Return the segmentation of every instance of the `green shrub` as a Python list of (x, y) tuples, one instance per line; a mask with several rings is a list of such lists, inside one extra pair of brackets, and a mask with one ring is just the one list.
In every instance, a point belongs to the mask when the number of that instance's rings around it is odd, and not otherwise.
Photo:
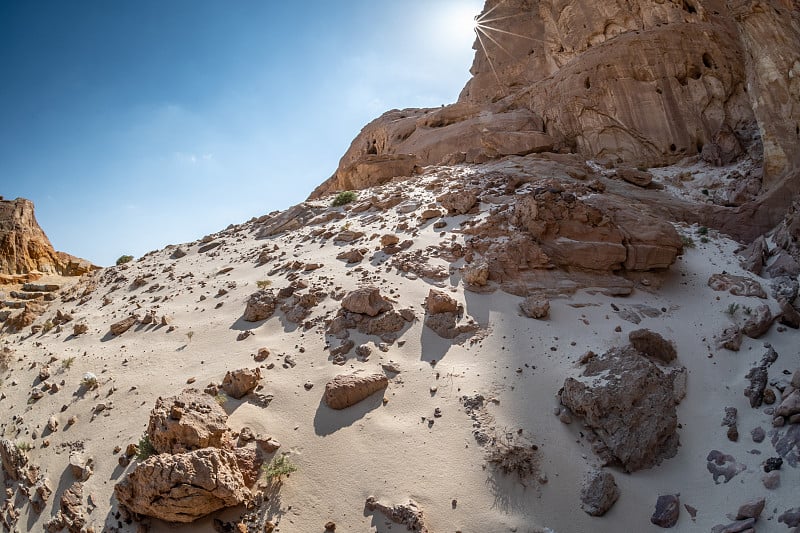
[(62, 368), (67, 369), (71, 367), (75, 360), (75, 356), (71, 356), (62, 360), (61, 363)]
[(726, 313), (731, 316), (734, 316), (737, 311), (739, 308), (739, 304), (737, 303), (730, 303), (726, 310)]
[(136, 456), (139, 461), (143, 461), (156, 453), (156, 451), (151, 442), (147, 433), (143, 433), (139, 440), (137, 450)]
[(704, 226), (702, 226), (698, 228), (697, 233), (699, 235), (708, 235), (708, 228)]
[(682, 243), (685, 248), (695, 248), (695, 243), (692, 237), (687, 235), (682, 235), (681, 237)]
[(297, 470), (297, 466), (291, 462), (287, 455), (281, 454), (272, 459), (269, 464), (262, 466), (262, 469), (265, 473), (268, 480), (276, 478), (280, 481), (281, 477), (285, 475), (287, 476)]
[(338, 194), (333, 201), (332, 206), (336, 207), (345, 205), (354, 201), (357, 199), (357, 193), (354, 191), (343, 191)]
[(121, 265), (129, 262), (133, 260), (133, 256), (129, 255), (121, 255), (116, 261), (116, 265)]
[(33, 447), (30, 443), (22, 441), (16, 443), (16, 447), (21, 451), (24, 452), (30, 451)]
[(266, 280), (257, 280), (256, 284), (259, 289), (264, 289), (272, 285), (272, 281), (268, 279), (264, 279)]

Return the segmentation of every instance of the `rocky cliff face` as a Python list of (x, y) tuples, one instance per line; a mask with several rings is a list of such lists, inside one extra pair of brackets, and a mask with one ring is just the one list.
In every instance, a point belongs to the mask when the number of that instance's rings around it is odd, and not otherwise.
[(33, 202), (26, 199), (4, 200), (0, 196), (0, 274), (11, 276), (30, 273), (36, 271), (47, 274), (78, 275), (96, 268), (88, 262), (65, 253), (55, 251), (48, 238), (36, 221)]
[[(340, 190), (385, 182), (393, 177), (413, 174), (415, 165), (476, 163), (507, 155), (549, 151), (572, 152), (589, 158), (640, 166), (664, 166), (694, 155), (721, 166), (746, 155), (763, 164), (761, 193), (786, 198), (796, 192), (797, 173), (800, 168), (800, 4), (795, 0), (748, 1), (742, 0), (612, 0), (488, 0), (481, 15), (472, 75), (455, 104), (435, 109), (392, 110), (366, 126), (343, 157), (335, 174), (315, 191), (312, 197)], [(768, 204), (782, 204), (773, 197)], [(767, 221), (774, 225), (781, 215)]]

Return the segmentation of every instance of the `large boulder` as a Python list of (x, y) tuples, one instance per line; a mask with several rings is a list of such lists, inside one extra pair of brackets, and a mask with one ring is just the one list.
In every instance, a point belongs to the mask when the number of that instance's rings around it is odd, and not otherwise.
[(236, 399), (241, 398), (254, 390), (257, 386), (261, 378), (260, 368), (249, 369), (245, 368), (232, 371), (228, 371), (223, 379), (222, 387), (226, 394)]
[(363, 314), (370, 316), (375, 316), (384, 311), (391, 309), (391, 304), (382, 297), (378, 288), (373, 286), (359, 288), (352, 291), (345, 295), (341, 302), (342, 308), (349, 312)]
[(274, 293), (271, 289), (262, 289), (250, 295), (247, 301), (245, 310), (242, 318), (246, 321), (251, 322), (255, 322), (267, 319), (271, 317), (275, 310), (276, 305), (276, 301)]
[(665, 363), (668, 363), (676, 359), (677, 355), (676, 350), (673, 344), (665, 339), (658, 333), (645, 329), (639, 329), (629, 332), (629, 340), (634, 348), (647, 356)]
[(674, 374), (667, 374), (629, 345), (623, 348), (613, 348), (604, 354), (589, 359), (580, 378), (567, 378), (560, 393), (561, 402), (575, 414), (583, 417), (585, 425), (596, 433), (595, 450), (608, 464), (618, 463), (629, 472), (651, 467), (676, 454), (678, 445), (676, 405), (678, 401), (674, 391)]
[(150, 442), (158, 453), (179, 453), (207, 447), (225, 448), (231, 445), (230, 431), (226, 424), (228, 416), (214, 398), (196, 389), (188, 388), (176, 396), (165, 398), (159, 397), (150, 415), (147, 431)]
[(430, 289), (427, 297), (425, 301), (425, 308), (427, 313), (431, 315), (446, 313), (458, 313), (458, 302), (447, 294), (437, 289)]
[(141, 463), (113, 488), (118, 502), (134, 513), (172, 522), (188, 523), (221, 509), (241, 504), (252, 496), (246, 486), (233, 452), (216, 448), (205, 448), (198, 450), (173, 455), (163, 454), (153, 456)]
[(323, 398), (326, 405), (331, 408), (339, 410), (349, 407), (363, 400), (376, 392), (385, 389), (388, 385), (388, 378), (383, 374), (377, 374), (365, 375), (338, 375), (326, 384), (325, 390)]

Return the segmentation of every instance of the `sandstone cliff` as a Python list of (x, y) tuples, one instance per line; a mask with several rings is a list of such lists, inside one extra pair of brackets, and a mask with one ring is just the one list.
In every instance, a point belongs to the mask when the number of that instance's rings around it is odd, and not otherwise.
[[(795, 0), (748, 1), (740, 0), (643, 0), (598, 2), (594, 0), (488, 0), (481, 15), (472, 75), (455, 104), (433, 109), (391, 110), (366, 126), (345, 153), (335, 174), (312, 193), (312, 198), (336, 191), (383, 183), (394, 177), (412, 175), (418, 167), (432, 164), (479, 163), (497, 157), (552, 151), (579, 153), (582, 157), (640, 166), (664, 166), (694, 155), (719, 166), (746, 156), (763, 163), (761, 200), (726, 213), (705, 209), (702, 221), (721, 227), (733, 216), (736, 226), (758, 224), (759, 232), (778, 223), (790, 198), (797, 192), (800, 166), (800, 4)], [(767, 206), (767, 213), (757, 213), (762, 200)]]
[(88, 262), (65, 253), (55, 251), (46, 235), (37, 222), (34, 213), (34, 205), (30, 200), (19, 198), (12, 200), (4, 200), (0, 196), (0, 275), (12, 276), (31, 273), (36, 271), (47, 274), (79, 275), (96, 268)]

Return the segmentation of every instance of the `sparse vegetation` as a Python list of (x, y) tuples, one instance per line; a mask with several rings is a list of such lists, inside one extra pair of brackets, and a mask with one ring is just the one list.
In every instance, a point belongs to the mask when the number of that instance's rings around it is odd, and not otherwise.
[(222, 406), (226, 403), (228, 398), (227, 397), (224, 393), (220, 392), (214, 398), (217, 403), (221, 406)]
[(725, 312), (730, 316), (734, 316), (738, 310), (739, 308), (739, 304), (737, 303), (732, 303), (730, 304), (729, 304)]
[(136, 456), (139, 461), (143, 461), (157, 453), (151, 442), (146, 432), (140, 437), (138, 444)]
[(497, 439), (495, 443), (489, 447), (486, 455), (486, 459), (488, 463), (507, 475), (516, 474), (520, 480), (524, 480), (535, 475), (538, 471), (538, 460), (537, 455), (538, 447), (525, 441), (524, 439), (516, 439), (511, 436), (507, 435)]
[(353, 202), (357, 199), (357, 193), (354, 191), (344, 191), (337, 194), (332, 203), (332, 206), (337, 207)]
[(194, 334), (193, 330), (190, 330), (186, 332), (187, 340), (188, 338), (188, 343), (190, 343)]
[(280, 481), (282, 476), (288, 476), (297, 470), (297, 466), (284, 454), (280, 454), (272, 459), (269, 464), (263, 465), (262, 469), (265, 473), (268, 480), (275, 478)]
[(685, 248), (695, 248), (695, 244), (694, 239), (690, 236), (686, 235), (682, 235), (681, 237), (682, 243)]
[(272, 285), (272, 281), (268, 279), (263, 279), (265, 280), (259, 280), (255, 283), (259, 289), (264, 289)]
[(749, 316), (751, 315), (753, 311), (751, 307), (747, 306), (744, 306), (742, 309), (744, 313), (744, 314)]
[(66, 358), (61, 361), (61, 367), (64, 369), (69, 369), (72, 365), (76, 359), (75, 356), (71, 356)]
[(704, 236), (700, 238), (700, 242), (704, 244), (708, 243), (709, 241), (708, 237)]
[(133, 256), (129, 255), (121, 255), (116, 261), (116, 265), (121, 265), (129, 262), (133, 260)]
[(27, 452), (30, 451), (33, 447), (30, 443), (23, 441), (21, 441), (16, 443), (16, 448), (23, 452)]
[(49, 319), (43, 323), (42, 328), (42, 333), (46, 333), (53, 329), (54, 325), (52, 321)]

